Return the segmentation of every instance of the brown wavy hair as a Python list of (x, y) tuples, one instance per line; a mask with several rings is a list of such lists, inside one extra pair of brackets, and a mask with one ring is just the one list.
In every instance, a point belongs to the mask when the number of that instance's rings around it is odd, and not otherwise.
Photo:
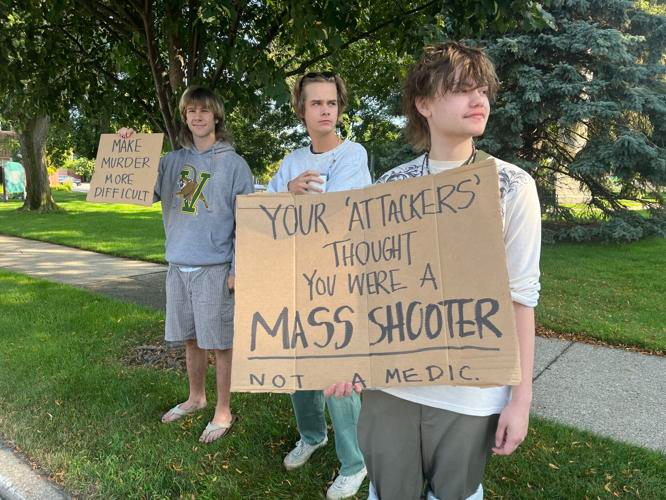
[(215, 136), (218, 141), (231, 141), (231, 135), (226, 128), (224, 105), (221, 99), (208, 88), (201, 86), (190, 86), (185, 90), (180, 99), (179, 104), (179, 109), (181, 120), (178, 136), (179, 141), (182, 146), (193, 147), (194, 143), (192, 133), (187, 126), (186, 113), (187, 107), (191, 105), (200, 105), (212, 111), (215, 119)]
[(429, 150), (431, 145), (429, 126), (424, 116), (417, 110), (416, 103), (418, 99), (428, 99), (450, 92), (468, 91), (469, 81), (479, 86), (487, 86), (489, 99), (493, 100), (499, 87), (499, 82), (492, 62), (482, 49), (467, 46), (457, 42), (447, 42), (425, 47), (421, 56), (417, 63), (411, 67), (403, 86), (402, 99), (402, 110), (407, 120), (405, 133), (410, 144), (418, 151)]

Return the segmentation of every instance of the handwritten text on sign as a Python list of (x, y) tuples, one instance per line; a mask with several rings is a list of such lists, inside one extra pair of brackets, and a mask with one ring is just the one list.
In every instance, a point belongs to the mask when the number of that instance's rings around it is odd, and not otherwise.
[(87, 197), (87, 201), (136, 204), (150, 206), (153, 201), (153, 195), (155, 183), (158, 173), (159, 162), (163, 139), (163, 134), (135, 134), (130, 139), (125, 139), (116, 134), (101, 134), (94, 172), (91, 182), (90, 190)]
[(502, 236), (497, 175), (494, 159), (446, 173), (340, 193), (296, 197), (286, 193), (239, 197), (237, 204), (237, 290), (232, 388), (239, 391), (291, 391), (301, 389), (320, 389), (334, 382), (346, 380), (373, 387), (445, 384), (477, 386), (518, 383), (519, 375), (515, 335)]

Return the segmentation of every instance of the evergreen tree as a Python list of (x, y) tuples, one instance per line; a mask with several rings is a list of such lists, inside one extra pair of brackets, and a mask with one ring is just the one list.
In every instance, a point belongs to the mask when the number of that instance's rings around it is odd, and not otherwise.
[[(635, 3), (622, 0), (553, 0), (549, 9), (554, 24), (540, 32), (516, 32), (484, 43), (496, 65), (502, 86), (486, 133), (479, 146), (528, 170), (536, 179), (541, 192), (542, 203), (551, 220), (569, 223), (547, 227), (546, 234), (555, 239), (597, 239), (634, 240), (651, 233), (666, 234), (666, 218), (664, 214), (666, 175), (666, 87), (664, 59), (666, 40), (666, 17), (648, 12)], [(557, 204), (553, 184), (556, 174), (576, 180), (590, 192), (589, 207), (601, 210), (603, 223), (582, 224), (580, 214)], [(645, 218), (627, 210), (620, 200), (633, 200), (651, 208), (652, 217)]]

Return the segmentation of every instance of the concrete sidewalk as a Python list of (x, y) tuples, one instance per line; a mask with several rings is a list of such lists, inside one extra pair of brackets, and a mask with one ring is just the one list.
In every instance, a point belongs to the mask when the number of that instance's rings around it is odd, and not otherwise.
[[(551, 339), (537, 338), (533, 410), (537, 415), (617, 440), (666, 453), (666, 408), (663, 391), (666, 386), (666, 358), (573, 342)], [(92, 291), (164, 311), (164, 278), (167, 266), (130, 260), (43, 243), (0, 235), (0, 268), (85, 288)], [(3, 477), (6, 471), (0, 460), (0, 498), (4, 497), (3, 484), (18, 488), (26, 473), (19, 473), (19, 478)], [(55, 496), (39, 496), (39, 498), (62, 498)], [(37, 498), (29, 495), (23, 498)]]
[(34, 471), (30, 465), (20, 458), (12, 451), (4, 447), (0, 444), (0, 499), (13, 500), (30, 500), (34, 499), (55, 500), (65, 500), (70, 498), (57, 486), (53, 484), (44, 476)]
[(167, 265), (115, 257), (68, 247), (30, 240), (0, 235), (0, 268), (36, 277), (79, 287), (164, 311), (165, 305), (164, 284)]

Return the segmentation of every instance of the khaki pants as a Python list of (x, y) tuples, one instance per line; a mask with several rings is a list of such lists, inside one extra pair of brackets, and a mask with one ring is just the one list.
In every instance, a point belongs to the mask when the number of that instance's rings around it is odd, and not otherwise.
[(441, 500), (463, 500), (475, 492), (482, 481), (486, 464), (492, 448), (499, 415), (482, 417), (466, 415), (413, 403), (380, 391), (367, 390), (362, 393), (362, 405), (358, 425), (359, 444), (363, 453), (369, 477), (381, 500), (417, 500), (422, 498), (426, 486)]

